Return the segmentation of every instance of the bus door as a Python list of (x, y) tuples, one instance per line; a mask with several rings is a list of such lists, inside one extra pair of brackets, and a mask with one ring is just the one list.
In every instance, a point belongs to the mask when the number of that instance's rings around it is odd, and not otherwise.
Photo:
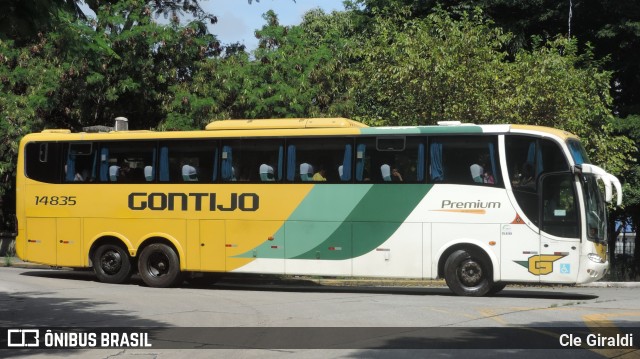
[(541, 177), (540, 208), (540, 254), (534, 267), (539, 273), (541, 283), (575, 283), (577, 278), (580, 254), (580, 214), (576, 189), (575, 175), (567, 172), (546, 174)]

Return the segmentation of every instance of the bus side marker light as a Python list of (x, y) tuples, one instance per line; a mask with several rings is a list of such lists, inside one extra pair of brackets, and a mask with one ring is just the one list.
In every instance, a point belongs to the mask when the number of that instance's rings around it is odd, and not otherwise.
[(494, 241), (490, 241), (489, 244), (491, 246), (495, 246), (496, 244), (496, 242)]
[(274, 240), (274, 236), (270, 236), (267, 238), (269, 241), (273, 241)]

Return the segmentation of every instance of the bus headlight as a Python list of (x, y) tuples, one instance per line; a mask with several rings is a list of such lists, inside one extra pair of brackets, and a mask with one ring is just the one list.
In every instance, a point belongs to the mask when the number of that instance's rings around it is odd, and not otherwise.
[(592, 261), (598, 263), (603, 263), (606, 261), (597, 254), (595, 253), (590, 253), (586, 256)]

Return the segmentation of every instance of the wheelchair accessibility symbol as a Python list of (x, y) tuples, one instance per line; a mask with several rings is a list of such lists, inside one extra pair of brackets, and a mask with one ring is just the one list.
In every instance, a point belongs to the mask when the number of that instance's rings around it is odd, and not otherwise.
[(571, 270), (570, 268), (570, 264), (560, 264), (560, 273), (563, 274), (570, 274)]

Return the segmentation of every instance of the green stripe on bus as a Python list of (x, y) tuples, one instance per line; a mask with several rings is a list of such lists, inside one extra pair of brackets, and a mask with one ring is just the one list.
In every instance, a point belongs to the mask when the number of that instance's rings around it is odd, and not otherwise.
[[(346, 219), (373, 186), (369, 184), (355, 185), (329, 184), (319, 184), (314, 187), (277, 232), (273, 241), (265, 242), (256, 248), (259, 258), (281, 258), (281, 254), (267, 249), (277, 242), (281, 244), (286, 237), (285, 256), (289, 258), (296, 257), (317, 247), (335, 233), (341, 233), (341, 227)], [(236, 256), (242, 258), (249, 258), (253, 256), (253, 250)]]
[[(397, 230), (428, 192), (433, 185), (418, 184), (414, 185), (380, 184), (372, 187), (338, 228), (321, 243), (307, 252), (294, 257), (287, 256), (287, 258), (300, 259), (315, 259), (336, 260), (354, 258), (370, 252), (383, 243)], [(286, 237), (288, 246), (292, 238)], [(301, 237), (295, 240), (303, 240)]]

